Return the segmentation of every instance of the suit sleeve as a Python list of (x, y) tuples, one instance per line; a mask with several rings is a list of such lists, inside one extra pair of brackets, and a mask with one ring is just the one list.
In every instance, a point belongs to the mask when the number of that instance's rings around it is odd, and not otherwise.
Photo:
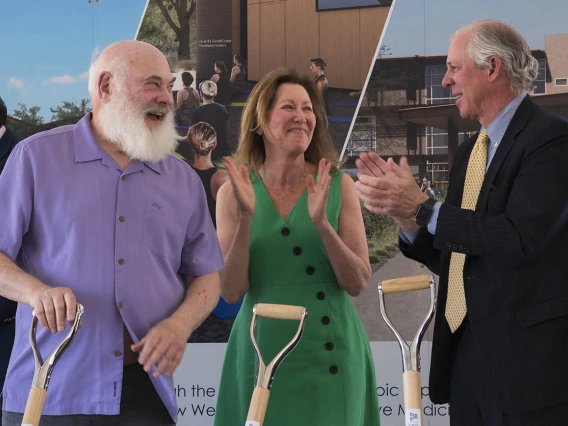
[[(489, 257), (507, 264), (516, 264), (538, 256), (560, 232), (567, 233), (568, 209), (568, 168), (565, 163), (568, 156), (568, 132), (563, 122), (559, 131), (548, 129), (547, 135), (555, 135), (544, 139), (538, 143), (529, 144), (524, 152), (515, 176), (511, 181), (510, 187), (492, 187), (489, 200), (506, 200), (503, 212), (495, 215), (467, 210), (445, 203), (441, 206), (433, 247), (439, 250), (448, 250), (483, 257)], [(509, 170), (504, 173), (516, 173)], [(549, 125), (556, 126), (556, 122)]]
[(421, 228), (413, 243), (410, 244), (399, 237), (399, 247), (404, 256), (411, 259), (424, 264), (432, 273), (439, 275), (440, 273), (440, 258), (441, 254), (440, 250), (434, 248), (434, 237), (426, 228)]

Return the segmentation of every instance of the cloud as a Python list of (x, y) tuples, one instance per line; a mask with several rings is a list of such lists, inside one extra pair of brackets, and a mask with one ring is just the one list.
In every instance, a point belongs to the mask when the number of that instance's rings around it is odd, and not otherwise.
[(87, 80), (89, 77), (89, 71), (86, 71), (82, 73), (77, 77), (80, 79)]
[(76, 80), (76, 78), (66, 74), (62, 76), (55, 76), (48, 79), (43, 82), (43, 85), (57, 84), (62, 85), (66, 85), (74, 83)]
[(11, 77), (8, 82), (7, 87), (13, 89), (19, 90), (23, 90), (25, 86), (24, 82), (22, 79), (14, 78), (16, 77)]

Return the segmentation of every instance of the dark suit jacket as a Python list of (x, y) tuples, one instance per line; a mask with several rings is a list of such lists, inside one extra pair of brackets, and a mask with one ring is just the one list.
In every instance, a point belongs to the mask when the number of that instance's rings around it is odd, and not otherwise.
[(464, 284), (469, 320), (475, 345), (480, 351), (481, 366), (494, 380), (494, 384), (500, 393), (505, 412), (522, 412), (568, 401), (568, 371), (565, 367), (568, 357), (568, 120), (539, 107), (527, 96), (519, 106), (497, 150), (484, 179), (475, 212), (460, 208), (468, 160), (476, 138), (465, 141), (456, 151), (447, 197), (440, 210), (435, 237), (423, 228), (412, 246), (401, 241), (401, 249), (406, 256), (424, 263), (440, 277), (430, 376), (430, 396), (434, 403), (448, 403), (452, 342), (452, 335), (445, 319), (449, 264), (451, 251), (465, 253)]
[[(14, 337), (15, 329), (13, 320), (6, 322), (5, 320), (14, 317), (16, 313), (17, 303), (4, 298), (0, 297), (0, 393), (3, 383), (9, 360)], [(8, 158), (8, 157), (15, 145), (19, 142), (19, 138), (7, 128), (4, 134), (0, 139), (0, 175)], [(2, 194), (0, 194), (0, 201), (2, 198)], [(14, 183), (15, 188), (18, 183)]]
[(15, 146), (20, 140), (13, 132), (6, 128), (4, 135), (0, 139), (0, 175), (2, 172), (9, 155)]

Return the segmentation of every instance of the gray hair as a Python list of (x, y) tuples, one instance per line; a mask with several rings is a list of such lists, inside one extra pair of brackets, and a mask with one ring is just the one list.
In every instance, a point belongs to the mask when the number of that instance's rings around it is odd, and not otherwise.
[(503, 22), (495, 20), (477, 20), (460, 28), (455, 32), (454, 37), (465, 30), (472, 31), (467, 47), (467, 52), (477, 68), (482, 69), (491, 67), (489, 59), (492, 55), (500, 58), (504, 69), (508, 77), (512, 91), (517, 94), (523, 91), (530, 91), (538, 73), (538, 61), (532, 56), (530, 48), (524, 38), (511, 26)]
[(101, 52), (94, 52), (92, 61), (88, 73), (88, 91), (91, 96), (93, 96), (97, 89), (97, 85), (98, 79), (101, 73), (106, 71), (111, 73), (118, 86), (122, 86), (122, 85), (126, 79), (128, 65), (128, 61), (116, 55), (111, 55), (111, 59), (107, 57), (103, 58), (104, 54), (104, 50)]

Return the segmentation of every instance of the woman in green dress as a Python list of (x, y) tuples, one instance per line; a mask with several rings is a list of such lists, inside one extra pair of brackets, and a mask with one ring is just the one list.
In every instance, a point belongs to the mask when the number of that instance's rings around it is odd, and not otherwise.
[[(230, 303), (246, 295), (230, 336), (224, 363), (215, 418), (215, 426), (233, 426), (245, 423), (257, 371), (257, 364), (249, 332), (253, 305), (262, 302), (305, 306), (309, 312), (303, 337), (297, 347), (282, 363), (276, 373), (265, 418), (266, 426), (346, 426), (379, 426), (379, 413), (373, 360), (367, 336), (349, 297), (360, 295), (371, 273), (361, 211), (352, 179), (341, 172), (327, 128), (325, 108), (316, 86), (307, 78), (284, 68), (270, 73), (255, 85), (244, 110), (236, 161), (226, 157), (226, 166), (232, 181), (221, 186), (217, 201), (217, 230), (226, 265), (221, 274), (222, 297)], [(257, 324), (257, 340), (265, 360), (271, 360), (292, 337), (297, 327), (296, 322), (261, 318)]]

